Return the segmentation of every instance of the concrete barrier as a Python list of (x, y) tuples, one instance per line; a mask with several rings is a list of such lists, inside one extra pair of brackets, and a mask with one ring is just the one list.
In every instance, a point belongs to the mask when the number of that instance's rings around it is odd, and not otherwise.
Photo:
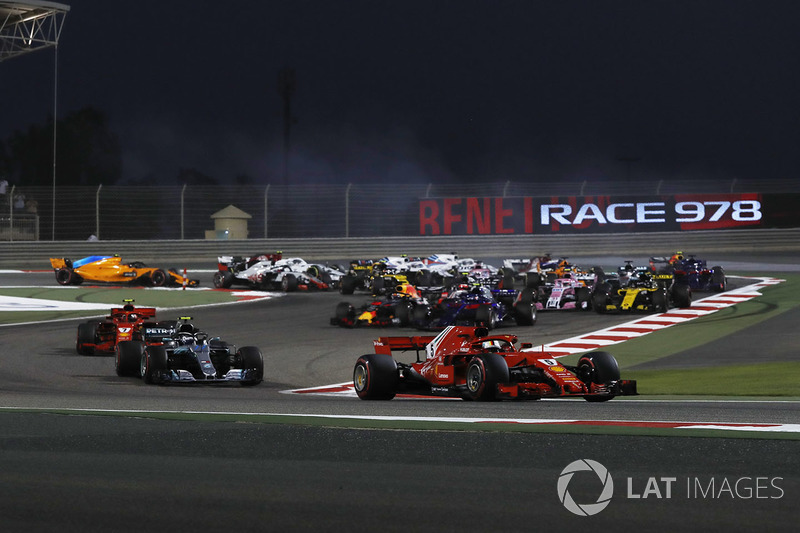
[(48, 257), (68, 257), (74, 259), (97, 254), (120, 254), (124, 259), (162, 264), (166, 267), (208, 263), (212, 268), (218, 255), (251, 255), (256, 253), (282, 251), (288, 256), (297, 256), (317, 261), (378, 257), (403, 254), (417, 256), (453, 252), (465, 257), (527, 257), (549, 253), (559, 256), (604, 255), (644, 255), (663, 254), (677, 249), (696, 254), (729, 252), (760, 253), (800, 251), (800, 228), (794, 229), (762, 229), (682, 232), (573, 235), (442, 236), (416, 237), (294, 239), (260, 239), (217, 241), (193, 240), (171, 241), (74, 241), (0, 242), (0, 269), (50, 269)]

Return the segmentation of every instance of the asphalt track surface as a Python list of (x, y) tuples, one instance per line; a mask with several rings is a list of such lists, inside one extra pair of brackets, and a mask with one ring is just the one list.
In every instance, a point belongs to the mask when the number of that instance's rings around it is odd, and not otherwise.
[[(0, 412), (0, 509), (5, 531), (154, 531), (188, 527), (205, 532), (236, 528), (244, 531), (305, 530), (519, 531), (544, 527), (645, 527), (650, 530), (745, 530), (750, 529), (795, 530), (800, 479), (799, 441), (450, 431), (395, 431), (218, 422), (197, 422), (13, 412)], [(274, 300), (192, 310), (195, 321), (210, 332), (241, 345), (259, 345), (266, 357), (266, 382), (257, 387), (154, 387), (115, 375), (111, 356), (79, 357), (73, 349), (77, 320), (0, 328), (3, 350), (0, 365), (0, 407), (14, 407), (411, 416), (800, 423), (800, 405), (794, 402), (696, 402), (623, 399), (600, 404), (572, 401), (480, 403), (430, 400), (364, 402), (354, 399), (281, 394), (286, 389), (349, 381), (356, 356), (370, 352), (376, 330), (347, 330), (327, 325), (340, 294), (297, 294)], [(611, 472), (616, 486), (607, 509), (592, 517), (575, 517), (560, 504), (556, 487), (562, 468), (582, 457), (599, 461)], [(609, 326), (630, 318), (577, 312), (566, 320), (558, 313), (542, 313), (535, 328), (506, 328), (524, 341), (549, 342)], [(599, 481), (584, 471), (568, 487), (575, 500), (585, 503), (597, 498)], [(0, 275), (0, 284), (53, 284), (51, 274)], [(735, 496), (720, 488), (744, 478)], [(670, 499), (660, 478), (675, 478)], [(652, 483), (661, 483), (661, 499), (654, 494)], [(650, 482), (648, 498), (631, 497), (642, 493)]]

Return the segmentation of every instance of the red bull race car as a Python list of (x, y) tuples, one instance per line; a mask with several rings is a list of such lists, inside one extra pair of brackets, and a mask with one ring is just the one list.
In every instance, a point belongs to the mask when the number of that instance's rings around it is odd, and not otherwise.
[[(375, 353), (361, 356), (356, 361), (353, 378), (355, 391), (360, 398), (366, 400), (390, 400), (398, 393), (462, 398), (467, 400), (536, 399), (559, 397), (583, 398), (591, 402), (603, 402), (622, 395), (636, 395), (636, 381), (620, 379), (619, 366), (613, 356), (606, 352), (591, 352), (581, 356), (576, 366), (560, 364), (549, 352), (529, 351), (533, 346), (524, 343), (519, 350), (516, 335), (490, 335), (488, 328), (450, 326), (434, 337), (425, 336), (409, 337), (382, 337), (374, 341)], [(394, 360), (393, 351), (416, 351), (416, 361), (410, 364)]]

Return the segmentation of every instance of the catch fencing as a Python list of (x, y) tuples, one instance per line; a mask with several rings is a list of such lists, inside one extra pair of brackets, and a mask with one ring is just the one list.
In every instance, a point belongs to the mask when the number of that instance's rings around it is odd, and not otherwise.
[(10, 190), (5, 199), (0, 199), (0, 241), (73, 241), (94, 238), (102, 240), (190, 240), (226, 237), (215, 230), (213, 215), (231, 204), (247, 214), (247, 238), (363, 238), (419, 235), (419, 200), (424, 198), (461, 197), (542, 197), (612, 195), (617, 196), (732, 193), (750, 192), (769, 193), (800, 192), (800, 180), (708, 180), (664, 180), (631, 182), (557, 181), (540, 183), (506, 182), (455, 184), (374, 183), (265, 185), (161, 186), (101, 186), (15, 187)]

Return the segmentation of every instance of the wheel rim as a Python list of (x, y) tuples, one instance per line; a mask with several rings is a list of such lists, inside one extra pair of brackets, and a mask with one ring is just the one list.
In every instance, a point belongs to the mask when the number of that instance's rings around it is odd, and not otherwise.
[(368, 373), (365, 365), (359, 364), (356, 368), (354, 374), (354, 387), (357, 392), (361, 392), (365, 390), (367, 383)]
[(466, 379), (467, 385), (468, 390), (472, 393), (477, 393), (481, 385), (482, 379), (482, 372), (478, 364), (471, 364), (468, 370)]

